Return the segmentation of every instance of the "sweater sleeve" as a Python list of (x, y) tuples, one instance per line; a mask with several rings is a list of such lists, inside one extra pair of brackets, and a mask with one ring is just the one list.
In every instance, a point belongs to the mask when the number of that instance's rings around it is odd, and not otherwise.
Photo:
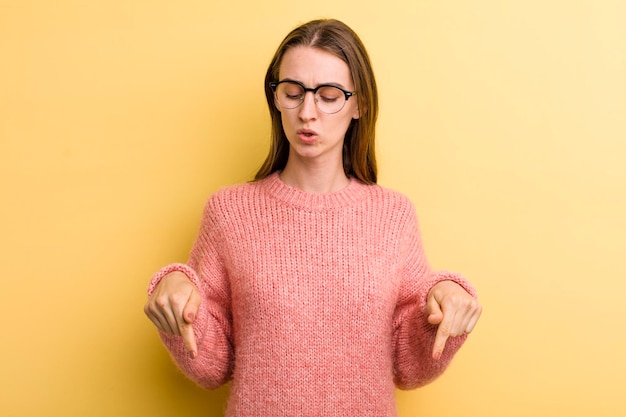
[(149, 297), (164, 276), (173, 271), (184, 272), (201, 294), (202, 299), (197, 316), (193, 324), (193, 329), (198, 348), (198, 356), (194, 359), (190, 358), (181, 336), (160, 332), (160, 336), (174, 361), (184, 374), (205, 389), (214, 389), (231, 380), (234, 359), (230, 291), (227, 273), (220, 255), (221, 244), (219, 222), (218, 224), (211, 198), (204, 209), (200, 230), (192, 248), (187, 264), (177, 263), (164, 267), (153, 276), (148, 291)]
[(444, 280), (452, 280), (460, 285), (473, 296), (476, 296), (474, 289), (464, 278), (457, 274), (445, 271), (431, 271), (424, 253), (415, 212), (411, 204), (402, 241), (401, 286), (398, 301), (394, 315), (393, 351), (394, 355), (394, 378), (396, 386), (401, 389), (413, 389), (427, 384), (442, 374), (466, 339), (467, 335), (447, 339), (444, 351), (439, 360), (432, 359), (432, 351), (437, 330), (437, 326), (431, 324), (427, 321), (428, 315), (426, 307), (427, 296), (431, 288), (437, 283)]

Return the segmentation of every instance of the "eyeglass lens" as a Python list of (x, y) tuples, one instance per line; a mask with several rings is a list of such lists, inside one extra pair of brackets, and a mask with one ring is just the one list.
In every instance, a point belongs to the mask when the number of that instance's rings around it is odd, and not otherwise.
[[(328, 114), (338, 113), (344, 106), (346, 101), (344, 92), (340, 89), (332, 86), (323, 86), (316, 91), (315, 96), (315, 102), (319, 110)], [(297, 107), (303, 103), (305, 96), (305, 91), (302, 86), (296, 83), (286, 82), (281, 82), (276, 89), (276, 97), (281, 106), (288, 109), (292, 109)]]

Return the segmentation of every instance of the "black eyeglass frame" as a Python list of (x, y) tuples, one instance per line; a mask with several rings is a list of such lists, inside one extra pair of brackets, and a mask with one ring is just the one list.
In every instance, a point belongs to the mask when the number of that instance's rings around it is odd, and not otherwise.
[[(356, 91), (352, 91), (346, 90), (336, 85), (330, 84), (321, 84), (314, 88), (307, 87), (302, 83), (298, 81), (287, 79), (278, 81), (269, 82), (269, 86), (275, 94), (279, 84), (286, 83), (290, 83), (299, 85), (303, 90), (305, 94), (310, 91), (315, 95), (319, 89), (326, 87), (332, 87), (338, 89), (344, 93), (345, 99), (344, 106), (348, 99), (358, 93)], [(300, 103), (297, 107), (304, 102), (304, 94)], [(341, 109), (336, 112), (340, 112), (343, 107)]]

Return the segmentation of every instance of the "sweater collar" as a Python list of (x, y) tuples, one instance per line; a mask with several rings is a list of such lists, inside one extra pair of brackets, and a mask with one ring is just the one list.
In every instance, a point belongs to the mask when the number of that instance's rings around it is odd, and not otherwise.
[(352, 205), (366, 197), (368, 193), (369, 186), (352, 177), (348, 185), (339, 191), (327, 193), (317, 193), (307, 192), (295, 187), (286, 184), (279, 178), (279, 172), (275, 172), (261, 181), (264, 189), (274, 198), (292, 206), (308, 211), (320, 211), (331, 210)]

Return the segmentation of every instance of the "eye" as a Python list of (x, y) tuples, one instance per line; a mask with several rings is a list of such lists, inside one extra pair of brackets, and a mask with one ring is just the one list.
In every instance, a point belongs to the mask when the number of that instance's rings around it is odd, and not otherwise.
[(328, 103), (332, 103), (338, 100), (338, 97), (328, 97), (320, 96), (321, 100)]
[(282, 93), (287, 99), (294, 100), (300, 100), (303, 96), (304, 92), (300, 85), (288, 83), (283, 83), (285, 84), (281, 84), (282, 88)]
[(319, 97), (323, 102), (332, 103), (337, 101), (343, 96), (343, 92), (337, 88), (328, 86), (330, 87), (324, 87), (320, 89), (317, 93)]

